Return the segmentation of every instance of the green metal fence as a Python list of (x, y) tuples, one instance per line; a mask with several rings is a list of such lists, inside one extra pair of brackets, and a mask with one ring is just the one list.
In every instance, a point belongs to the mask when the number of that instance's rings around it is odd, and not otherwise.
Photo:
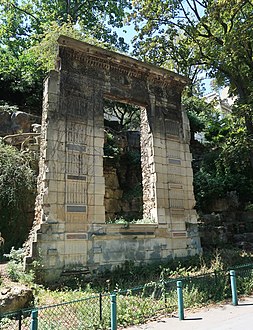
[[(143, 286), (126, 290), (119, 290), (114, 292), (117, 297), (117, 322), (119, 326), (124, 326), (132, 324), (139, 324), (158, 315), (164, 315), (173, 313), (177, 313), (178, 306), (177, 287), (177, 282), (180, 280), (182, 284), (184, 307), (193, 307), (194, 305), (207, 304), (211, 302), (231, 299), (232, 293), (231, 294), (230, 276), (229, 271), (220, 270), (215, 272), (181, 278), (165, 279), (158, 282), (149, 283)], [(48, 330), (109, 329), (111, 320), (111, 309), (110, 294), (99, 294), (91, 297), (69, 302), (36, 308), (37, 313), (35, 313), (36, 319), (32, 320), (31, 314), (34, 309), (26, 309), (13, 313), (9, 313), (0, 315), (0, 329), (7, 330), (17, 330), (36, 329), (36, 321), (38, 330)], [(237, 289), (238, 294), (250, 294), (253, 290), (253, 264), (249, 264), (232, 268), (235, 270), (236, 276)]]
[(127, 290), (119, 291), (117, 293), (117, 321), (119, 325), (124, 326), (131, 324), (139, 324), (146, 320), (151, 318), (157, 315), (162, 314), (171, 313), (176, 310), (177, 303), (176, 300), (177, 293), (176, 292), (176, 280), (166, 282), (164, 281), (159, 282), (149, 283), (143, 286)]
[[(76, 300), (74, 301), (36, 308), (37, 316), (38, 329), (47, 330), (62, 330), (105, 329), (109, 328), (110, 320), (110, 294), (100, 294), (88, 298)], [(32, 329), (32, 319), (31, 314), (34, 309), (25, 309), (17, 312), (0, 315), (0, 329), (7, 330), (28, 330)]]
[(86, 329), (95, 329), (108, 328), (110, 323), (110, 294), (106, 295), (101, 295), (81, 300), (73, 301), (66, 303), (58, 304), (53, 306), (43, 307), (38, 309), (38, 319), (39, 329), (48, 330), (58, 329), (63, 330), (68, 330), (73, 329), (77, 330)]
[(23, 330), (30, 330), (31, 322), (31, 310), (27, 309), (29, 310), (22, 310), (11, 313), (7, 313), (0, 315), (0, 329), (3, 330), (11, 330), (13, 329), (18, 330), (22, 329)]

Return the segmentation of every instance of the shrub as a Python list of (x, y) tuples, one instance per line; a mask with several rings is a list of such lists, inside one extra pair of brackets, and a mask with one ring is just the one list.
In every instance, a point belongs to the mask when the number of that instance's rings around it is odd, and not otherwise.
[(35, 278), (35, 273), (31, 270), (27, 273), (24, 268), (23, 261), (25, 255), (23, 249), (20, 249), (16, 250), (12, 248), (9, 254), (4, 255), (9, 258), (9, 261), (7, 265), (7, 273), (10, 279), (15, 282), (18, 282), (30, 284), (34, 282)]
[(32, 158), (30, 153), (23, 153), (11, 146), (7, 146), (0, 142), (0, 224), (0, 231), (5, 240), (4, 252), (9, 252), (12, 246), (16, 248), (21, 247), (29, 232), (29, 219), (28, 212), (32, 210), (35, 201), (36, 181), (35, 170), (32, 169)]

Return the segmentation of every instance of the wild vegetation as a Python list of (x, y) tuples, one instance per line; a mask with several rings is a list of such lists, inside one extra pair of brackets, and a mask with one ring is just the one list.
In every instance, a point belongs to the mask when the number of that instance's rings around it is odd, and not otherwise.
[(236, 116), (233, 112), (228, 114), (222, 114), (215, 108), (215, 104), (207, 104), (205, 100), (194, 97), (190, 97), (185, 100), (185, 107), (189, 117), (192, 134), (195, 132), (202, 132), (204, 138), (203, 142), (195, 141), (192, 135), (191, 143), (191, 149), (193, 156), (194, 186), (195, 196), (197, 203), (197, 210), (201, 212), (206, 212), (208, 204), (212, 201), (219, 198), (227, 198), (230, 196), (234, 196), (236, 200), (233, 207), (238, 210), (250, 210), (246, 207), (252, 203), (253, 181), (253, 173), (250, 161), (249, 152), (252, 148), (251, 141), (244, 128), (242, 118)]
[[(200, 307), (208, 303), (221, 302), (231, 298), (228, 270), (232, 268), (237, 270), (237, 286), (239, 294), (250, 294), (253, 288), (252, 273), (252, 254), (236, 250), (217, 250), (213, 253), (180, 260), (175, 259), (162, 264), (136, 265), (127, 261), (124, 266), (117, 268), (113, 271), (108, 271), (99, 276), (88, 279), (83, 276), (73, 277), (65, 281), (54, 285), (54, 290), (34, 283), (34, 273), (25, 274), (21, 266), (22, 260), (22, 251), (12, 251), (9, 257), (11, 261), (8, 265), (7, 272), (12, 280), (27, 284), (33, 287), (36, 307), (47, 306), (53, 306), (40, 312), (40, 324), (52, 323), (56, 315), (62, 315), (56, 326), (64, 328), (67, 314), (72, 313), (76, 317), (71, 321), (87, 323), (94, 329), (106, 328), (110, 321), (110, 299), (109, 294), (114, 291), (117, 295), (117, 314), (118, 324), (124, 326), (141, 323), (145, 320), (160, 315), (177, 311), (176, 281), (181, 278), (184, 288), (184, 303), (186, 308)], [(99, 302), (102, 298), (103, 318), (101, 323), (99, 319)], [(1, 322), (12, 322), (7, 317)], [(72, 305), (67, 303), (72, 301)]]
[[(12, 246), (16, 248), (20, 248), (28, 235), (33, 219), (33, 212), (35, 200), (36, 188), (36, 171), (34, 165), (35, 160), (33, 154), (28, 152), (24, 153), (20, 152), (14, 147), (6, 145), (0, 142), (0, 210), (1, 217), (0, 224), (0, 231), (5, 243), (1, 248), (0, 258), (2, 258), (3, 253), (10, 251)], [(29, 211), (31, 212), (29, 216)]]
[(126, 51), (127, 47), (122, 38), (118, 38), (117, 34), (111, 27), (122, 27), (125, 11), (129, 5), (129, 1), (125, 0), (108, 0), (82, 1), (78, 0), (72, 1), (64, 1), (60, 0), (54, 1), (10, 0), (0, 0), (0, 11), (0, 60), (1, 64), (0, 69), (0, 99), (11, 104), (15, 104), (30, 111), (40, 114), (42, 95), (42, 84), (47, 70), (54, 68), (56, 49), (56, 40), (61, 33), (82, 40), (88, 40), (93, 43), (98, 42), (106, 44), (108, 47), (112, 45)]
[[(195, 188), (199, 211), (209, 199), (214, 196), (223, 197), (232, 191), (238, 193), (242, 209), (247, 201), (252, 202), (253, 135), (252, 78), (253, 56), (252, 58), (253, 43), (252, 14), (253, 5), (251, 1), (245, 0), (218, 1), (206, 0), (165, 1), (161, 0), (143, 0), (141, 1), (133, 1), (132, 20), (136, 28), (135, 45), (134, 54), (140, 58), (176, 71), (189, 77), (191, 83), (186, 93), (184, 102), (188, 110), (192, 128), (201, 131), (205, 130), (207, 141), (203, 162), (195, 172)], [(228, 86), (230, 94), (237, 98), (230, 115), (223, 118), (218, 114), (213, 112), (200, 98), (203, 91), (200, 76), (213, 77), (216, 87)]]

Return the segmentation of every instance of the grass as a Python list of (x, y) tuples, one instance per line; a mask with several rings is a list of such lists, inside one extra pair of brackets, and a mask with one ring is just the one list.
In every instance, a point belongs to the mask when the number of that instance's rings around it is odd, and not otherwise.
[[(253, 263), (252, 253), (231, 249), (227, 250), (218, 250), (188, 259), (172, 260), (163, 264), (153, 264), (137, 266), (130, 262), (126, 262), (124, 266), (116, 268), (112, 273), (108, 271), (93, 279), (88, 283), (84, 277), (76, 277), (67, 282), (61, 282), (57, 289), (53, 290), (28, 282), (34, 289), (36, 306), (58, 305), (54, 307), (39, 310), (41, 329), (72, 329), (65, 316), (75, 324), (75, 329), (83, 328), (100, 329), (108, 328), (110, 320), (110, 299), (109, 292), (117, 291), (117, 307), (118, 325), (123, 326), (142, 323), (149, 318), (174, 312), (177, 310), (176, 279), (181, 278), (183, 282), (184, 302), (186, 308), (194, 308), (210, 303), (223, 301), (230, 297), (230, 285), (227, 269), (239, 265)], [(249, 294), (253, 289), (253, 280), (252, 269), (242, 269), (237, 271), (237, 277), (238, 293)], [(11, 267), (11, 274), (16, 278), (27, 279), (31, 278), (15, 274), (15, 268), (12, 262)], [(100, 301), (102, 301), (103, 315), (103, 321), (100, 320)], [(21, 269), (17, 267), (16, 272), (20, 273)], [(77, 302), (68, 303), (74, 300)], [(102, 295), (98, 296), (101, 291)]]

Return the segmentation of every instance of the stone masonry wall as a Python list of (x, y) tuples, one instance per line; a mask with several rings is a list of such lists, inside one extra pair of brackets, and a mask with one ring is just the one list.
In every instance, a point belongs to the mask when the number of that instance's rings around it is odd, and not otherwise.
[[(62, 36), (59, 40), (59, 66), (57, 71), (51, 72), (45, 84), (41, 147), (40, 171), (38, 185), (38, 196), (36, 206), (36, 217), (29, 245), (29, 255), (26, 263), (39, 256), (43, 264), (42, 275), (45, 281), (53, 281), (66, 271), (79, 268), (99, 271), (105, 268), (111, 268), (129, 259), (137, 263), (164, 260), (178, 256), (194, 255), (201, 251), (197, 229), (192, 184), (191, 157), (188, 144), (188, 125), (181, 108), (181, 92), (186, 82), (184, 78), (173, 73), (97, 47)], [(146, 216), (154, 220), (155, 224), (132, 225), (128, 226), (106, 224), (104, 203), (105, 189), (105, 181), (103, 169), (104, 121), (103, 106), (105, 98), (138, 105), (142, 107), (142, 166), (144, 206)]]

